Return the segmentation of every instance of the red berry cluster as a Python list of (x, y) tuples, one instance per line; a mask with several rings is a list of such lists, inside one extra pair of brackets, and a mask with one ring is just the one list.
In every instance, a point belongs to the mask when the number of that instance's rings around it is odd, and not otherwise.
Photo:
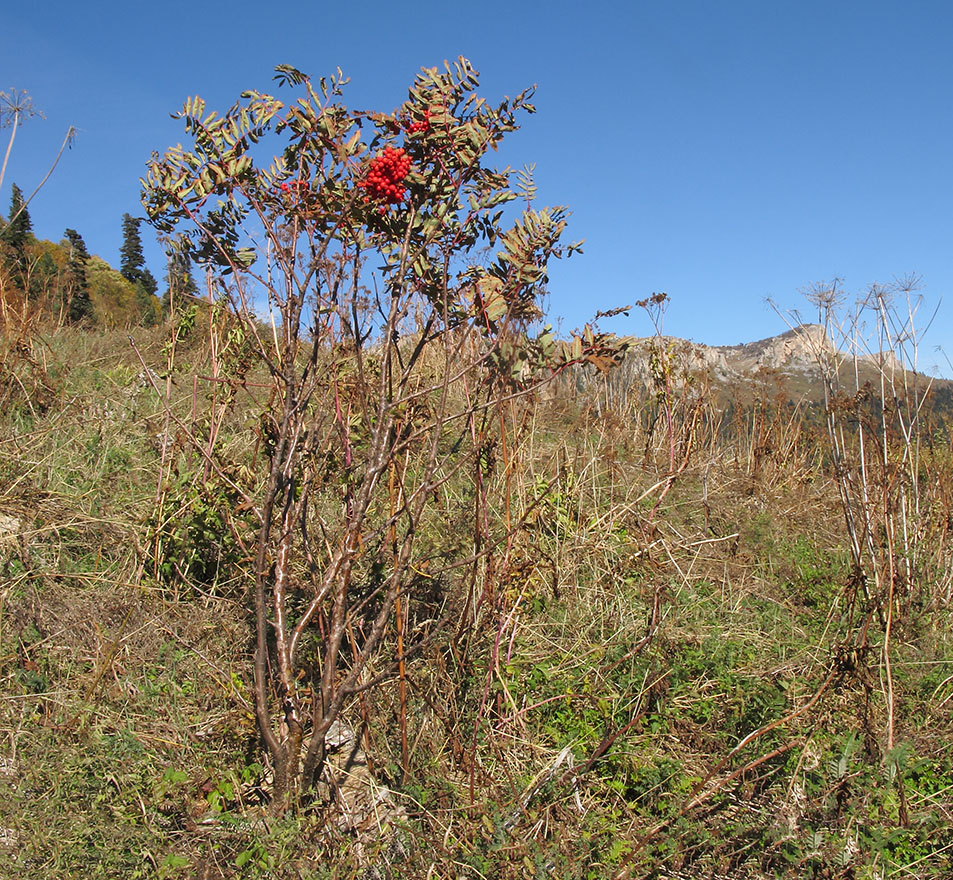
[(405, 127), (405, 131), (409, 134), (413, 134), (419, 132), (429, 130), (431, 113), (429, 109), (424, 111), (424, 119), (421, 121), (411, 122)]
[(371, 161), (366, 177), (358, 185), (368, 191), (363, 201), (379, 200), (387, 204), (397, 204), (404, 200), (407, 188), (402, 184), (411, 167), (411, 161), (403, 149), (387, 146), (382, 153)]
[(300, 179), (296, 179), (289, 182), (282, 182), (279, 189), (286, 194), (294, 194), (296, 190), (299, 197), (303, 195), (303, 190), (306, 190), (309, 186), (308, 181)]

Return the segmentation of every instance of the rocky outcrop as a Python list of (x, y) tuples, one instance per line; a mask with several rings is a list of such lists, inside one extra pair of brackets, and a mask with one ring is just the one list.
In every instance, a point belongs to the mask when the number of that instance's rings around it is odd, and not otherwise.
[[(650, 383), (657, 366), (659, 345), (664, 352), (669, 364), (673, 365), (675, 375), (706, 373), (715, 381), (730, 382), (767, 370), (807, 378), (820, 378), (820, 364), (851, 357), (835, 346), (821, 324), (803, 324), (776, 336), (745, 344), (732, 346), (710, 346), (674, 337), (650, 337), (634, 340), (625, 370), (633, 378)], [(893, 351), (880, 354), (860, 355), (860, 359), (867, 369), (883, 368), (891, 371), (903, 368)]]
[[(710, 346), (670, 336), (633, 339), (624, 362), (613, 371), (607, 387), (613, 399), (625, 397), (639, 387), (651, 393), (666, 385), (673, 391), (686, 392), (691, 396), (714, 394), (718, 398), (735, 398), (758, 393), (762, 382), (767, 380), (794, 399), (825, 400), (825, 375), (836, 369), (845, 388), (869, 382), (877, 386), (884, 375), (890, 382), (903, 376), (903, 366), (893, 352), (873, 354), (858, 352), (855, 377), (853, 356), (837, 346), (820, 324), (802, 324), (776, 336), (745, 344), (730, 346)], [(604, 387), (605, 379), (579, 369), (561, 379), (563, 384), (572, 382), (580, 392), (594, 382)]]
[(815, 368), (819, 356), (834, 354), (835, 350), (823, 326), (814, 324), (803, 324), (778, 336), (738, 346), (717, 348), (733, 365), (736, 372), (750, 372), (762, 367), (773, 369), (792, 368)]

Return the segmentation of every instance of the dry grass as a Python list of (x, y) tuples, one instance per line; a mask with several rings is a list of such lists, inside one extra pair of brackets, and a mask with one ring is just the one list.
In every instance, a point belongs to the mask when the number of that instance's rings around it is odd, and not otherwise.
[[(390, 792), (354, 827), (332, 805), (276, 822), (263, 813), (270, 786), (249, 710), (250, 618), (241, 580), (172, 585), (149, 576), (149, 529), (161, 466), (162, 406), (124, 336), (61, 331), (42, 342), (57, 394), (44, 411), (23, 401), (5, 408), (0, 436), (0, 875), (51, 877), (694, 877), (948, 877), (951, 835), (953, 658), (948, 575), (924, 584), (924, 602), (903, 609), (894, 629), (895, 749), (887, 751), (881, 636), (854, 582), (835, 485), (807, 412), (737, 416), (729, 425), (711, 408), (696, 416), (684, 400), (673, 407), (677, 474), (670, 470), (671, 437), (651, 426), (634, 397), (622, 412), (581, 394), (542, 401), (493, 473), (495, 497), (522, 528), (478, 574), (493, 594), (465, 644), (438, 639), (407, 666), (409, 778), (402, 778), (398, 682), (356, 696), (345, 714), (377, 791)], [(191, 421), (196, 404), (187, 370), (205, 357), (199, 339), (183, 355), (172, 406)], [(923, 463), (940, 506), (950, 510), (953, 468), (942, 445)], [(162, 338), (143, 333), (136, 341), (149, 366), (160, 368)], [(468, 487), (450, 484), (445, 504), (467, 504)]]

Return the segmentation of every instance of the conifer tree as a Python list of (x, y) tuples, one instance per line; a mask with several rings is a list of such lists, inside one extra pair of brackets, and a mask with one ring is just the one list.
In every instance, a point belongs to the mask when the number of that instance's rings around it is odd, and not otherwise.
[(20, 290), (25, 290), (28, 274), (28, 256), (25, 248), (32, 236), (32, 222), (21, 191), (17, 185), (13, 184), (11, 190), (11, 203), (8, 221), (0, 232), (0, 242), (6, 245), (4, 256), (4, 263), (10, 271), (14, 282)]
[(84, 240), (75, 229), (65, 229), (65, 235), (69, 242), (69, 256), (66, 269), (66, 284), (67, 318), (70, 323), (75, 323), (92, 317), (93, 313), (92, 303), (89, 294), (89, 286), (86, 270), (89, 255)]
[(158, 285), (154, 277), (148, 269), (143, 269), (141, 277), (136, 283), (136, 297), (139, 308), (139, 318), (147, 326), (155, 326), (159, 317), (161, 307), (156, 298), (156, 293)]
[(126, 212), (122, 218), (122, 225), (123, 243), (120, 250), (120, 273), (129, 281), (135, 283), (142, 281), (145, 270), (145, 264), (139, 228), (140, 221)]
[(0, 239), (17, 251), (22, 253), (32, 231), (32, 222), (20, 188), (14, 183), (11, 189), (11, 204), (8, 222), (0, 233)]
[(128, 280), (137, 286), (136, 299), (139, 307), (140, 317), (147, 325), (155, 324), (156, 310), (153, 300), (159, 285), (150, 271), (146, 268), (139, 229), (140, 220), (126, 213), (122, 219), (123, 242), (120, 252), (120, 273)]
[(142, 287), (149, 296), (155, 296), (158, 288), (158, 283), (148, 268), (144, 268), (139, 282)]

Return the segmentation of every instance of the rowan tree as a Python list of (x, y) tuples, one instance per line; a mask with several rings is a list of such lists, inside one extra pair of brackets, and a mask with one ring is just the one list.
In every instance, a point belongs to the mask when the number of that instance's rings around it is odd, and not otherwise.
[[(180, 231), (187, 254), (211, 271), (211, 284), (234, 323), (226, 340), (232, 350), (252, 349), (271, 382), (263, 395), (234, 374), (232, 387), (255, 400), (260, 471), (242, 477), (219, 454), (214, 433), (197, 445), (215, 482), (232, 500), (231, 534), (249, 556), (256, 646), (252, 683), (258, 727), (273, 771), (272, 802), (277, 813), (310, 796), (325, 759), (326, 736), (348, 702), (396, 675), (403, 683), (410, 659), (461, 624), (501, 612), (485, 579), (486, 560), (516, 526), (494, 514), (487, 495), (495, 450), (517, 423), (511, 408), (560, 368), (587, 360), (605, 366), (623, 347), (590, 329), (564, 344), (539, 323), (549, 261), (579, 249), (561, 241), (569, 217), (566, 208), (506, 208), (526, 193), (486, 159), (532, 108), (532, 89), (493, 105), (477, 94), (478, 75), (462, 57), (456, 64), (420, 71), (402, 105), (392, 112), (353, 111), (343, 105), (343, 76), (314, 81), (289, 65), (276, 68), (280, 88), (295, 90), (289, 101), (251, 89), (222, 114), (191, 97), (180, 113), (189, 143), (152, 157), (142, 197), (151, 222), (165, 235)], [(450, 483), (461, 480), (475, 492), (475, 504), (459, 507), (447, 495)]]

